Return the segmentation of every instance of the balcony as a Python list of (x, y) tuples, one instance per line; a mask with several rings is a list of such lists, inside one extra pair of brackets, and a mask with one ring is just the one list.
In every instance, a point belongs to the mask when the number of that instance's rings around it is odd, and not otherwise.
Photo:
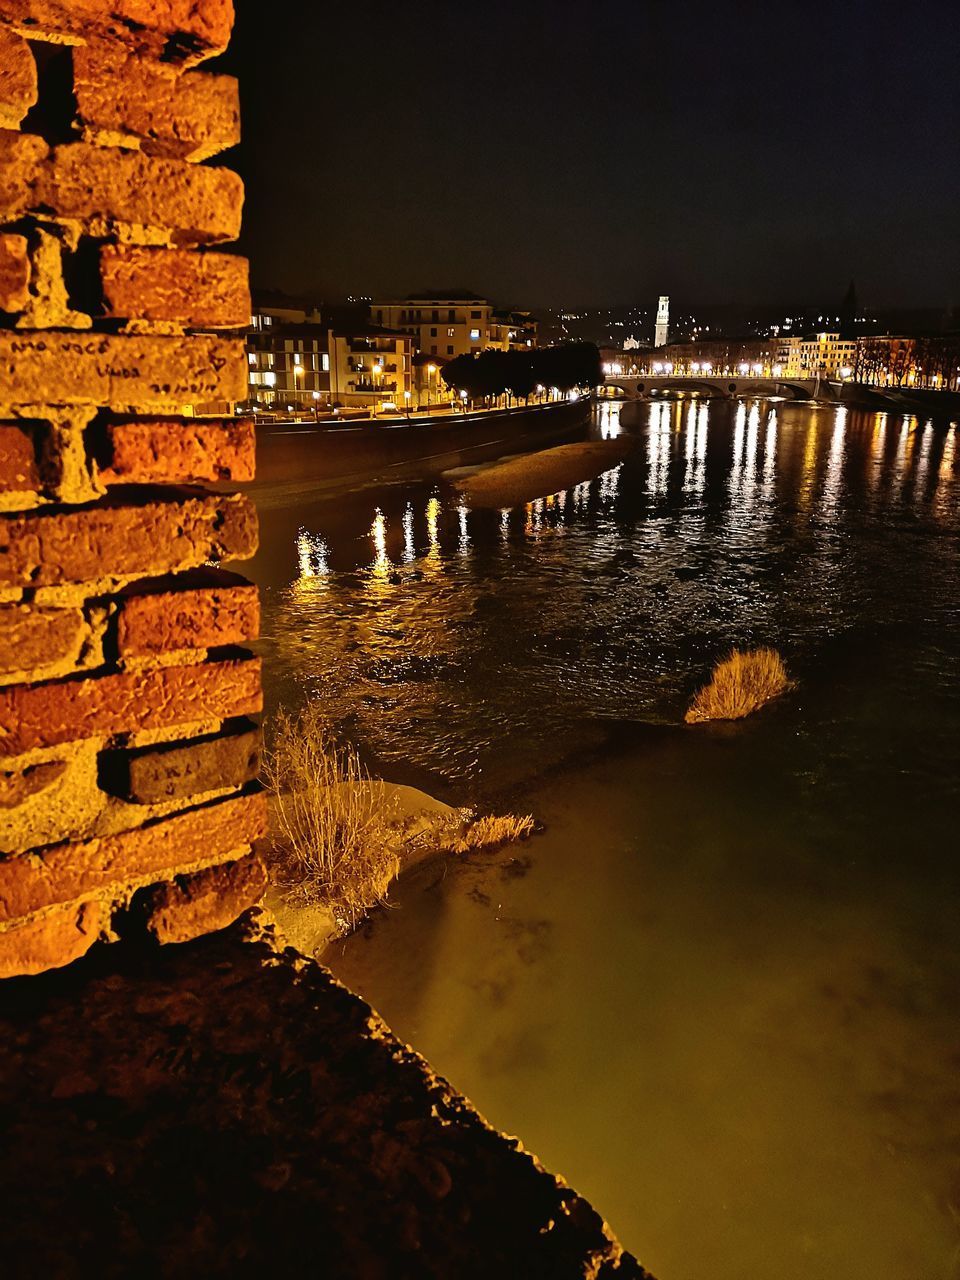
[(347, 389), (358, 393), (379, 394), (395, 393), (397, 389), (397, 382), (373, 381), (361, 379), (347, 381)]

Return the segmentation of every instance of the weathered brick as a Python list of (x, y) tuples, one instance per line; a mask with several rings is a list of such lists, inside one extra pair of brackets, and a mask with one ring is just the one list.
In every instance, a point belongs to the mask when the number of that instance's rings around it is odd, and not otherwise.
[(47, 586), (93, 581), (106, 577), (146, 576), (195, 567), (210, 559), (243, 558), (253, 554), (257, 544), (256, 510), (250, 500), (238, 494), (210, 494), (122, 505), (108, 501), (76, 510), (57, 512), (41, 510), (20, 515), (0, 517), (0, 585)]
[(59, 781), (66, 771), (67, 765), (65, 761), (49, 761), (27, 766), (21, 769), (0, 769), (0, 809), (16, 809), (28, 799), (44, 791)]
[(114, 41), (140, 54), (183, 65), (195, 63), (222, 51), (228, 43), (233, 21), (233, 0), (109, 0), (4, 0), (0, 14), (0, 21), (29, 37), (69, 43), (84, 43), (89, 40)]
[(33, 199), (33, 187), (39, 172), (49, 157), (50, 149), (46, 142), (38, 136), (23, 134), (0, 128), (0, 219), (15, 219), (30, 209)]
[(168, 875), (205, 863), (215, 863), (260, 838), (266, 830), (266, 806), (263, 792), (212, 803), (115, 835), (51, 846), (29, 855), (19, 855), (0, 860), (0, 922), (17, 919), (48, 907), (94, 894), (119, 894), (160, 874)]
[(188, 72), (172, 77), (168, 67), (131, 56), (120, 47), (101, 45), (73, 51), (73, 85), (78, 117), (85, 140), (102, 144), (137, 143), (145, 153), (198, 162), (236, 144), (240, 137), (239, 92), (236, 78), (202, 72)]
[(184, 405), (213, 400), (236, 401), (246, 395), (246, 373), (242, 341), (205, 335), (179, 337), (90, 335), (51, 330), (37, 333), (0, 332), (0, 412), (46, 405), (102, 405), (120, 412), (182, 412)]
[(56, 147), (49, 162), (42, 166), (34, 198), (58, 216), (101, 225), (138, 225), (171, 230), (177, 243), (202, 243), (236, 239), (239, 234), (244, 184), (233, 171), (79, 143)]
[(32, 431), (17, 424), (0, 423), (0, 494), (34, 490), (40, 487), (40, 477)]
[(228, 254), (173, 249), (107, 245), (102, 248), (100, 257), (103, 294), (108, 314), (114, 317), (170, 321), (192, 327), (236, 328), (249, 325), (251, 308), (247, 259)]
[(257, 854), (253, 852), (240, 859), (190, 875), (180, 876), (174, 881), (142, 891), (134, 903), (134, 918), (142, 914), (147, 932), (160, 944), (184, 942), (200, 935), (225, 928), (260, 900), (266, 888), (267, 880), (265, 868)]
[(256, 714), (262, 707), (260, 660), (249, 657), (199, 665), (169, 666), (145, 672), (126, 672), (91, 678), (76, 678), (31, 685), (18, 685), (0, 689), (0, 755), (14, 756), (29, 750), (95, 736), (107, 737), (120, 733)]
[(199, 419), (141, 420), (108, 424), (106, 429), (110, 461), (98, 472), (100, 481), (107, 486), (125, 483), (178, 483), (204, 481), (248, 481), (253, 479), (255, 468), (255, 437), (252, 423), (244, 420), (220, 422)]
[(122, 782), (123, 795), (133, 803), (152, 804), (183, 798), (224, 787), (241, 787), (257, 777), (259, 758), (259, 731), (254, 727), (243, 732), (201, 738), (182, 744), (165, 745), (125, 754), (117, 770)]
[[(221, 573), (215, 586), (195, 586), (185, 584), (178, 589), (122, 595), (119, 599), (119, 612), (117, 636), (120, 657), (149, 655), (182, 648), (209, 648), (242, 643), (258, 638), (260, 617), (258, 589), (237, 575)], [(174, 587), (180, 580), (172, 577), (169, 581)]]
[(64, 966), (84, 955), (97, 940), (103, 926), (105, 913), (100, 904), (95, 902), (74, 903), (24, 921), (0, 932), (0, 978), (29, 975)]
[(25, 115), (37, 100), (37, 68), (31, 51), (25, 40), (7, 28), (0, 27), (0, 128), (17, 128)]
[(0, 675), (34, 669), (42, 669), (78, 655), (89, 629), (80, 609), (66, 608), (62, 609), (39, 607), (35, 605), (9, 604), (0, 606)]
[(30, 264), (27, 252), (28, 246), (25, 236), (13, 234), (0, 234), (0, 310), (10, 312), (20, 311), (26, 306), (29, 299)]
[(136, 239), (170, 238), (177, 243), (204, 243), (235, 239), (239, 231), (243, 197), (243, 181), (232, 171), (79, 142), (49, 148), (41, 139), (1, 131), (0, 144), (0, 218), (11, 219), (33, 211), (55, 219), (76, 221), (91, 234), (107, 235), (121, 228)]

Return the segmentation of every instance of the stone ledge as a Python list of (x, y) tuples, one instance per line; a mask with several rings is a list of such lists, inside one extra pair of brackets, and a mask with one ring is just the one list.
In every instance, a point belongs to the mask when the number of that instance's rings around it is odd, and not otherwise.
[(5, 1209), (4, 1268), (7, 1276), (122, 1276), (154, 1270), (161, 1255), (166, 1277), (302, 1273), (304, 1266), (329, 1280), (417, 1277), (649, 1280), (647, 1273), (619, 1245), (594, 1209), (520, 1146), (491, 1128), (466, 1099), (391, 1034), (380, 1018), (320, 966), (252, 937), (249, 922), (193, 942), (136, 953), (122, 945), (96, 949), (65, 972), (11, 981), (0, 990), (0, 1089), (7, 1108), (6, 1138), (0, 1160), (0, 1189)]

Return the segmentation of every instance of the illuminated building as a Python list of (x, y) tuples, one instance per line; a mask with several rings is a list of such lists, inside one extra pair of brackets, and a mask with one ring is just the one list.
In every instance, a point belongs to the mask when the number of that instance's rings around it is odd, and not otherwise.
[(843, 339), (838, 332), (824, 332), (797, 340), (792, 338), (790, 344), (796, 343), (796, 368), (792, 365), (794, 348), (791, 344), (791, 367), (784, 365), (784, 375), (805, 378), (823, 377), (832, 380), (850, 378), (856, 363), (857, 342), (853, 339)]
[(669, 297), (665, 295), (659, 297), (655, 329), (654, 346), (658, 348), (666, 345), (668, 340), (669, 318)]
[(309, 320), (306, 312), (288, 308), (278, 309), (272, 308), (257, 311), (252, 317), (246, 341), (248, 367), (249, 403), (254, 406), (283, 410), (313, 409), (329, 401), (330, 367), (326, 329), (320, 324)]
[(488, 300), (463, 290), (411, 296), (401, 301), (373, 301), (370, 307), (371, 319), (375, 324), (406, 333), (413, 339), (415, 349), (425, 355), (447, 360), (469, 352), (479, 352), (490, 348), (509, 349), (529, 349), (537, 345), (537, 321), (527, 312), (496, 310)]
[(413, 341), (407, 333), (374, 326), (355, 326), (345, 330), (330, 329), (328, 342), (330, 373), (330, 404), (346, 407), (394, 404), (401, 409), (412, 407), (413, 390), (412, 379)]

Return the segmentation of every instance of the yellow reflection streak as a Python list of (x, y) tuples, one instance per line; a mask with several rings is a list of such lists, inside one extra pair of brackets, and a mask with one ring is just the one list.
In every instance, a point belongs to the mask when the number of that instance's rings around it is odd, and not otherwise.
[(412, 562), (415, 558), (414, 515), (412, 503), (408, 502), (402, 520), (404, 543), (403, 557), (405, 562)]
[(771, 410), (768, 417), (764, 449), (763, 479), (762, 490), (764, 499), (768, 502), (772, 500), (774, 495), (776, 472), (776, 458), (778, 423), (776, 410)]
[(841, 488), (841, 478), (844, 454), (847, 412), (846, 408), (842, 406), (837, 408), (829, 452), (824, 485), (824, 506), (831, 512), (835, 512), (839, 504)]
[(921, 490), (930, 464), (930, 457), (934, 433), (932, 423), (928, 421), (923, 428), (914, 482), (915, 492)]
[(951, 492), (955, 482), (954, 470), (955, 462), (957, 429), (955, 425), (951, 424), (944, 441), (944, 446), (939, 468), (937, 485), (935, 497), (935, 504), (938, 514), (950, 514), (953, 496)]
[(805, 511), (809, 508), (814, 490), (817, 448), (817, 427), (815, 422), (811, 422), (807, 429), (804, 452), (800, 490), (798, 498), (798, 507), (799, 511)]
[(304, 579), (315, 576), (311, 556), (312, 547), (310, 537), (306, 530), (300, 529), (297, 538), (297, 547), (299, 570), (299, 578)]
[(887, 421), (887, 413), (880, 412), (875, 415), (873, 433), (871, 438), (870, 461), (871, 472), (869, 482), (871, 491), (876, 491), (882, 477)]
[(329, 548), (321, 535), (312, 535), (305, 529), (299, 529), (296, 542), (298, 566), (298, 582), (302, 583), (308, 580), (325, 578), (329, 573)]
[(439, 518), (441, 511), (441, 501), (435, 494), (428, 499), (426, 507), (426, 520), (429, 548), (424, 563), (425, 567), (434, 571), (439, 570), (441, 563), (441, 556), (439, 540)]
[(370, 536), (374, 545), (374, 560), (372, 566), (372, 571), (375, 577), (386, 577), (390, 571), (391, 566), (386, 547), (386, 522), (381, 508), (377, 507), (370, 531)]

